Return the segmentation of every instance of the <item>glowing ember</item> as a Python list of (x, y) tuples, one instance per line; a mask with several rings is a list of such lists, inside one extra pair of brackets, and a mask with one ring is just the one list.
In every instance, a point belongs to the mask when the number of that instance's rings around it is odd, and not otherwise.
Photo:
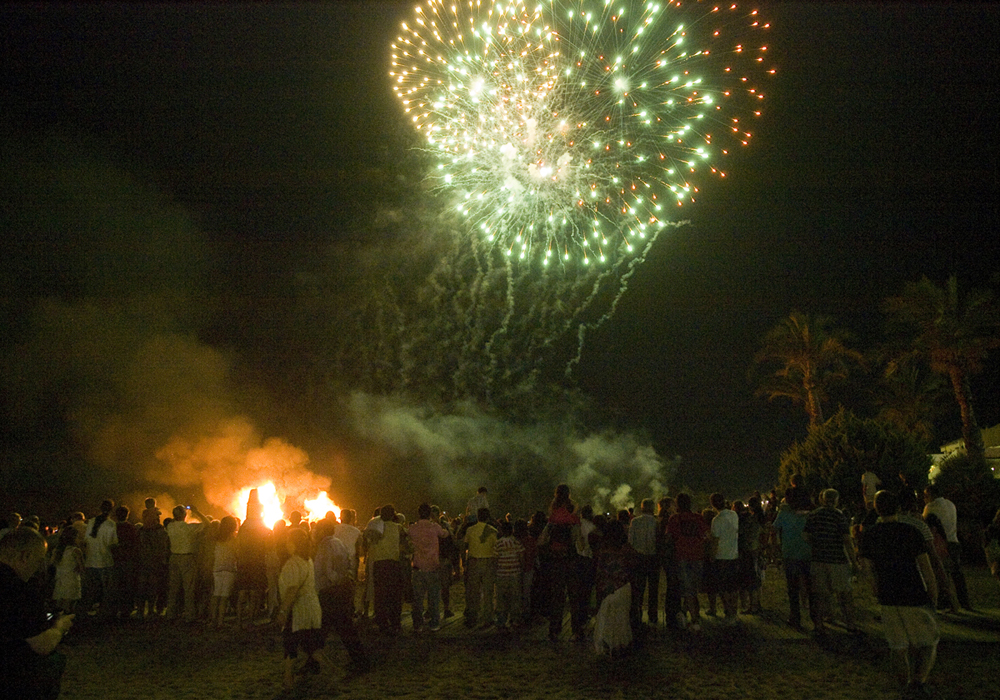
[(328, 511), (333, 511), (339, 521), (341, 510), (329, 497), (326, 491), (322, 491), (315, 499), (305, 499), (304, 506), (307, 512), (304, 518), (311, 521), (323, 519)]

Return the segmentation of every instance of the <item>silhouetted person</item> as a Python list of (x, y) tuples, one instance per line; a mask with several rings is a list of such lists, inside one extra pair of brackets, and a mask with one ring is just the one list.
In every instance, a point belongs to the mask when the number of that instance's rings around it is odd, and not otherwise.
[(42, 591), (29, 580), (45, 565), (47, 544), (38, 532), (30, 528), (18, 528), (0, 538), (0, 641), (0, 675), (4, 696), (21, 700), (54, 700), (59, 696), (62, 673), (65, 666), (65, 658), (55, 650), (71, 627), (74, 616), (61, 614), (52, 622), (47, 618)]
[(946, 564), (950, 575), (954, 583), (959, 603), (964, 609), (972, 610), (965, 578), (961, 568), (962, 560), (962, 548), (958, 538), (957, 529), (957, 510), (953, 502), (944, 497), (939, 487), (930, 483), (924, 490), (925, 507), (923, 513), (925, 519), (932, 513), (938, 517), (945, 530), (949, 560)]
[(873, 504), (881, 519), (865, 531), (861, 544), (861, 556), (871, 562), (876, 597), (881, 605), (882, 622), (893, 662), (902, 684), (908, 686), (908, 697), (929, 697), (923, 687), (935, 662), (939, 631), (934, 611), (937, 597), (936, 581), (922, 536), (916, 528), (898, 521), (899, 501), (894, 493), (884, 490), (876, 493)]

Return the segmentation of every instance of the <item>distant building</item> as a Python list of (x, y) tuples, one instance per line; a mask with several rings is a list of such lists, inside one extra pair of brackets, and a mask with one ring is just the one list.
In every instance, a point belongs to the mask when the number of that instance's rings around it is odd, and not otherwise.
[[(995, 478), (1000, 479), (1000, 424), (981, 430), (985, 449), (985, 455), (987, 464), (992, 470)], [(964, 440), (960, 438), (941, 446), (939, 453), (931, 455), (933, 463), (929, 473), (929, 481), (934, 481), (940, 472), (939, 464), (957, 453), (964, 453), (965, 449)]]

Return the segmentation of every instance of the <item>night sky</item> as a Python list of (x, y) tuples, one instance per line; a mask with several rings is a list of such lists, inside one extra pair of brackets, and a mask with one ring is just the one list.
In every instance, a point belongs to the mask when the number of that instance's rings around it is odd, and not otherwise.
[[(422, 497), (459, 507), (479, 482), (490, 483), (500, 504), (513, 509), (576, 474), (589, 444), (631, 455), (643, 486), (651, 482), (638, 454), (649, 444), (681, 485), (736, 494), (775, 483), (779, 453), (806, 432), (803, 408), (754, 397), (746, 372), (765, 332), (793, 310), (833, 316), (863, 350), (881, 338), (880, 301), (923, 275), (940, 282), (955, 273), (963, 287), (985, 287), (1000, 267), (997, 201), (998, 8), (990, 3), (764, 3), (777, 70), (750, 147), (730, 159), (727, 179), (710, 184), (683, 214), (691, 223), (663, 234), (633, 278), (613, 318), (588, 336), (571, 386), (589, 405), (571, 457), (527, 475), (553, 433), (531, 425), (513, 428), (482, 406), (447, 411), (367, 391), (330, 356), (350, 345), (348, 319), (387, 275), (404, 295), (418, 284), (400, 217), (422, 196), (413, 134), (389, 88), (389, 43), (412, 12), (411, 3), (335, 3), (275, 5), (5, 4), (0, 11), (0, 211), (3, 335), (0, 509), (92, 508), (103, 495), (201, 498), (215, 504), (266, 459), (278, 459), (287, 478), (310, 487), (332, 481), (331, 495), (362, 510), (392, 499), (411, 512)], [(995, 356), (973, 385), (982, 426), (1000, 423), (1000, 361)], [(941, 420), (939, 443), (959, 437), (956, 415)], [(516, 496), (503, 490), (512, 480), (529, 482)]]

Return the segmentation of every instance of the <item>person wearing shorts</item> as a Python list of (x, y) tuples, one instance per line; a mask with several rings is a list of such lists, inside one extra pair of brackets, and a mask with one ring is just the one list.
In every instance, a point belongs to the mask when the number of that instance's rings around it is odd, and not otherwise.
[(214, 546), (213, 569), (213, 583), (212, 600), (209, 611), (209, 624), (218, 628), (222, 626), (236, 579), (237, 563), (237, 549), (236, 534), (239, 524), (234, 516), (225, 516), (222, 520), (216, 534)]
[(861, 541), (861, 557), (871, 563), (876, 596), (880, 604), (883, 626), (895, 669), (908, 697), (928, 697), (925, 685), (935, 662), (939, 631), (934, 611), (937, 599), (937, 584), (923, 538), (916, 528), (898, 520), (899, 500), (895, 493), (883, 490), (876, 494), (874, 502), (880, 521), (866, 530)]

